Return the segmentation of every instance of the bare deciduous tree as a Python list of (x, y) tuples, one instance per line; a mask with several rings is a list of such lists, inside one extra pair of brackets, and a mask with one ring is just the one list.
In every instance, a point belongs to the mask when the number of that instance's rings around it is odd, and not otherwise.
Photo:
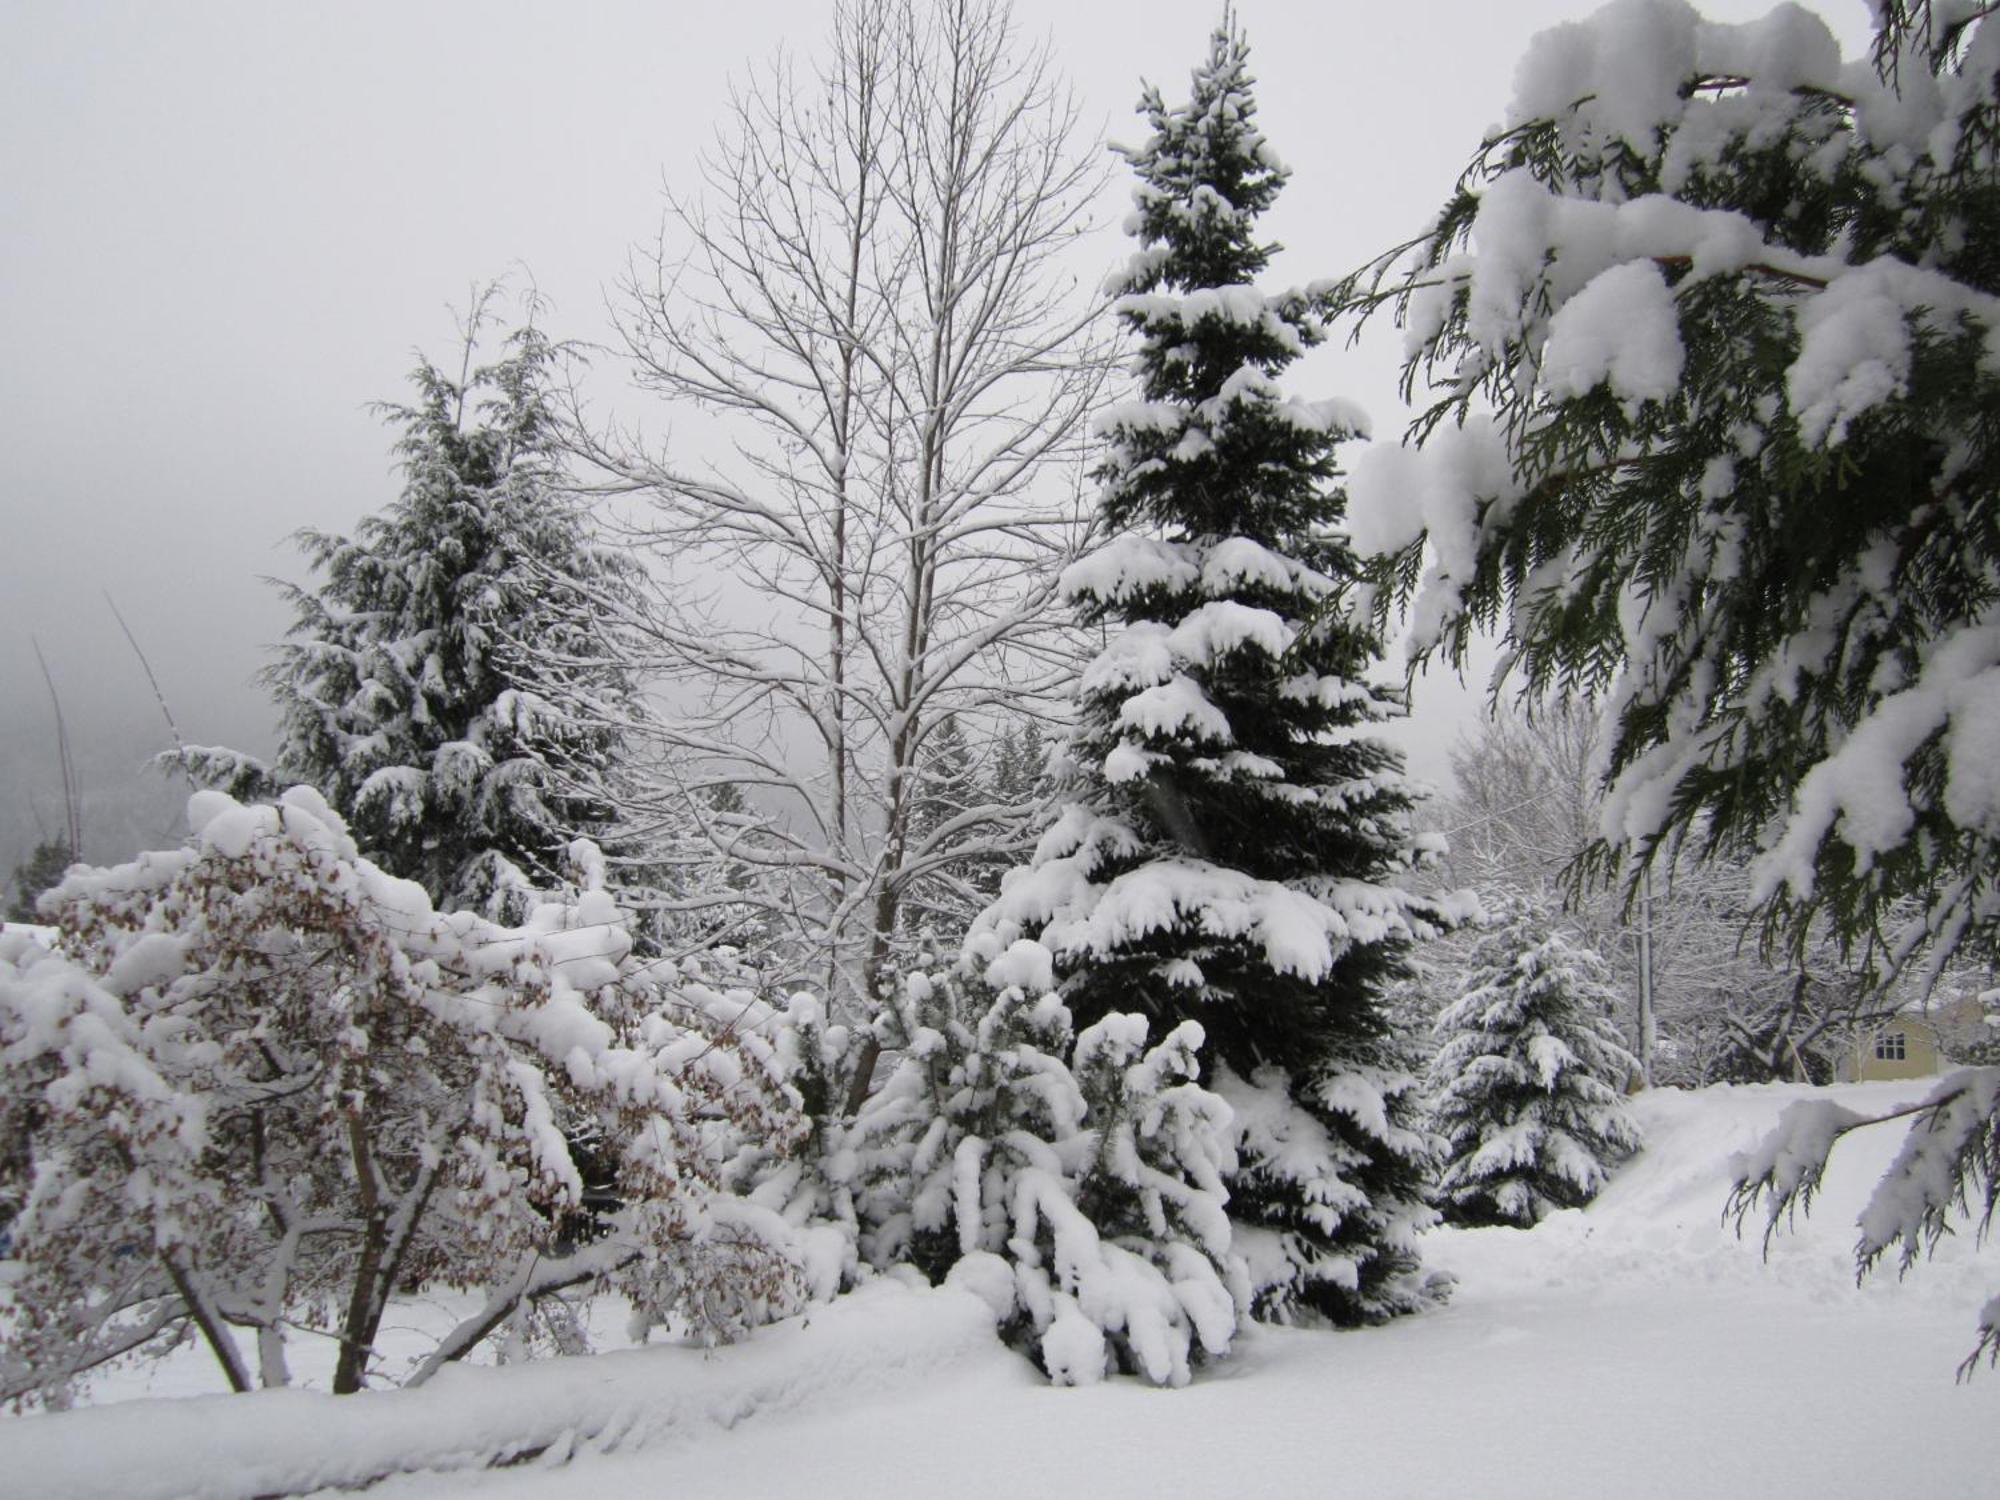
[(856, 0), (837, 9), (825, 62), (807, 71), (782, 58), (744, 89), (708, 163), (705, 197), (672, 199), (659, 247), (636, 257), (624, 291), (622, 334), (642, 388), (708, 420), (679, 427), (667, 452), (628, 429), (585, 439), (613, 489), (650, 501), (630, 519), (662, 581), (646, 665), (670, 684), (674, 783), (658, 790), (702, 816), (701, 790), (725, 782), (745, 789), (762, 820), (703, 821), (724, 853), (773, 876), (838, 1006), (865, 1011), (926, 877), (1011, 831), (1011, 809), (996, 800), (916, 827), (917, 773), (930, 739), (952, 720), (976, 740), (998, 706), (1056, 702), (1073, 664), (1072, 627), (1054, 604), (1059, 571), (1086, 539), (1082, 436), (1108, 365), (1093, 298), (1062, 265), (1100, 188), (1101, 174), (1073, 144), (1076, 111), (1045, 50), (1019, 50), (1001, 0)]

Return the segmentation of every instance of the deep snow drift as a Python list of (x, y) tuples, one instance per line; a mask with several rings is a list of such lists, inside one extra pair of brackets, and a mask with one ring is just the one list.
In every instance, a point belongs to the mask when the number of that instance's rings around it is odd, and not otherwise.
[[(1720, 1221), (1731, 1153), (1755, 1143), (1802, 1088), (1771, 1086), (1643, 1095), (1634, 1105), (1650, 1144), (1589, 1210), (1559, 1214), (1536, 1229), (1442, 1232), (1429, 1238), (1428, 1260), (1461, 1278), (1447, 1309), (1356, 1334), (1257, 1329), (1185, 1391), (1154, 1391), (1132, 1381), (1057, 1391), (990, 1338), (982, 1306), (968, 1294), (885, 1283), (721, 1352), (658, 1348), (505, 1368), (459, 1369), (422, 1391), (334, 1399), (305, 1391), (133, 1401), (0, 1423), (0, 1491), (25, 1495), (230, 1496), (307, 1492), (415, 1467), (369, 1491), (382, 1497), (691, 1495), (1016, 1495), (1029, 1486), (1106, 1497), (1228, 1493), (1509, 1496), (1878, 1495), (1920, 1487), (1928, 1497), (1992, 1494), (2000, 1371), (1952, 1381), (2000, 1265), (1962, 1234), (1900, 1284), (1891, 1274), (1856, 1289), (1850, 1262), (1854, 1215), (1902, 1136), (1900, 1124), (1862, 1133), (1838, 1148), (1816, 1213), (1773, 1240), (1769, 1261)], [(1855, 1109), (1877, 1111), (1922, 1097), (1924, 1080), (1827, 1090)], [(211, 1375), (192, 1359), (156, 1378), (168, 1389)], [(145, 1387), (137, 1374), (108, 1382), (101, 1400)]]

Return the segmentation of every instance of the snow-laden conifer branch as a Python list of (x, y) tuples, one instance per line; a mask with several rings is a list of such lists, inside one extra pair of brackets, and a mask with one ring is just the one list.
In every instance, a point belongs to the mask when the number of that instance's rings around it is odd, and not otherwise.
[[(1711, 24), (1674, 0), (1631, 0), (1536, 40), (1523, 63), (1507, 128), (1485, 144), (1427, 235), (1349, 278), (1336, 292), (1366, 312), (1390, 302), (1406, 337), (1408, 387), (1423, 407), (1407, 448), (1373, 451), (1354, 466), (1354, 537), (1376, 559), (1374, 609), (1410, 603), (1409, 650), (1463, 660), (1478, 625), (1498, 631), (1532, 691), (1554, 684), (1608, 701), (1612, 784), (1602, 838), (1648, 858), (1700, 823), (1699, 840), (1728, 854), (1763, 850), (1760, 892), (1776, 936), (1797, 952), (1817, 922), (1893, 971), (1921, 952), (1983, 942), (2000, 908), (1990, 880), (1997, 822), (1984, 757), (1970, 752), (1997, 682), (1984, 618), (1997, 543), (1983, 501), (1996, 465), (1983, 415), (2000, 385), (2000, 291), (1977, 256), (1995, 111), (1985, 19), (1959, 7), (1934, 31), (1929, 6), (1882, 10), (1877, 64), (1844, 61), (1825, 26), (1795, 7), (1743, 25)], [(1898, 60), (1919, 62), (1924, 78), (1899, 84)]]
[[(1941, 1078), (1923, 1101), (1877, 1116), (1860, 1115), (1828, 1101), (1800, 1101), (1787, 1106), (1776, 1128), (1755, 1148), (1731, 1161), (1736, 1183), (1723, 1213), (1739, 1226), (1760, 1201), (1765, 1204), (1764, 1244), (1798, 1210), (1810, 1211), (1832, 1150), (1849, 1131), (1898, 1119), (1913, 1119), (1902, 1147), (1861, 1212), (1855, 1254), (1857, 1279), (1865, 1278), (1892, 1252), (1902, 1274), (1933, 1252), (1956, 1218), (1971, 1217), (1980, 1240), (1988, 1235), (2000, 1196), (2000, 1067), (1960, 1069)], [(1961, 1377), (1970, 1373), (1983, 1355), (1990, 1363), (2000, 1358), (2000, 1297), (1981, 1309), (1978, 1342), (1960, 1369)]]

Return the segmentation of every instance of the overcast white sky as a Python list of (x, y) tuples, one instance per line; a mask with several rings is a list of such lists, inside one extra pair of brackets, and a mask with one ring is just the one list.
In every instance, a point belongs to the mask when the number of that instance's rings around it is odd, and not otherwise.
[[(0, 692), (0, 880), (11, 866), (30, 799), (48, 816), (59, 802), (46, 705), (28, 639), (39, 632), (79, 740), (125, 740), (159, 723), (143, 676), (101, 598), (109, 590), (141, 639), (189, 739), (267, 748), (270, 711), (251, 679), (288, 620), (264, 575), (303, 576), (287, 536), (302, 525), (343, 532), (397, 493), (385, 431), (367, 403), (403, 397), (415, 347), (444, 352), (471, 283), (524, 269), (554, 305), (546, 328), (588, 340), (606, 333), (605, 301), (632, 245), (656, 233), (663, 182), (688, 190), (734, 79), (782, 46), (810, 54), (824, 32), (827, 0), (593, 0), (535, 5), (497, 0), (348, 0), (340, 5), (0, 0)], [(1419, 230), (1507, 100), (1513, 64), (1533, 31), (1591, 10), (1586, 0), (1437, 0), (1400, 6), (1349, 0), (1238, 0), (1256, 60), (1265, 130), (1296, 174), (1269, 225), (1290, 250), (1274, 274), (1293, 281), (1340, 273)], [(1050, 37), (1093, 125), (1130, 140), (1140, 79), (1180, 96), (1221, 0), (1015, 0), (1023, 38)], [(1355, 355), (1316, 355), (1303, 395), (1354, 395), (1397, 430), (1390, 344)], [(1452, 695), (1425, 689), (1417, 768), (1440, 770)], [(1829, 0), (1824, 10), (1852, 53), (1866, 42), (1865, 0)], [(1761, 15), (1763, 0), (1709, 0), (1719, 20)], [(1100, 242), (1106, 269), (1124, 252), (1114, 228)]]

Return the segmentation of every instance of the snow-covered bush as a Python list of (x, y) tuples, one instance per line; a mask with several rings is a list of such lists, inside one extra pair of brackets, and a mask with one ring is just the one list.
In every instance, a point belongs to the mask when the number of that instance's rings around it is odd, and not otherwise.
[[(730, 1034), (766, 1044), (778, 1074), (801, 1108), (800, 1134), (764, 1138), (752, 1132), (735, 1133), (720, 1178), (721, 1186), (786, 1224), (799, 1253), (806, 1291), (814, 1301), (826, 1301), (860, 1282), (866, 1274), (859, 1255), (859, 1224), (845, 1164), (853, 1160), (846, 1147), (849, 1124), (834, 1104), (844, 1093), (858, 1038), (852, 1028), (829, 1021), (823, 997), (803, 990), (788, 996), (781, 1009), (742, 988), (706, 992), (720, 1003), (715, 1013)], [(706, 967), (717, 955), (706, 953), (700, 961)]]
[(1533, 1225), (1551, 1211), (1582, 1206), (1598, 1194), (1611, 1168), (1641, 1148), (1641, 1134), (1623, 1104), (1621, 1087), (1639, 1071), (1611, 1021), (1616, 998), (1598, 954), (1572, 946), (1556, 933), (1545, 912), (1522, 903), (1475, 946), (1465, 975), (1463, 996), (1435, 1022), (1443, 1041), (1428, 1078), (1434, 1126), (1446, 1143), (1438, 1193), (1446, 1216), (1463, 1223)]
[(1023, 941), (1002, 952), (972, 950), (958, 975), (910, 975), (877, 1026), (900, 1062), (847, 1129), (827, 1167), (851, 1195), (867, 1259), (881, 1267), (903, 1262), (969, 1286), (990, 1302), (1006, 1336), (1027, 1348), (1058, 1384), (1087, 1383), (1117, 1368), (1162, 1384), (1183, 1384), (1199, 1359), (1226, 1351), (1247, 1301), (1240, 1267), (1231, 1254), (1222, 1176), (1230, 1167), (1227, 1105), (1195, 1083), (1201, 1028), (1186, 1022), (1149, 1049), (1144, 1018), (1116, 1013), (1072, 1037), (1070, 1015), (1049, 989), (1049, 956), (1038, 944)]
[[(720, 1170), (737, 1137), (752, 1135), (781, 1150), (803, 1127), (771, 1048), (730, 1025), (732, 1001), (660, 964), (638, 964), (591, 845), (572, 850), (582, 888), (508, 929), (468, 913), (438, 914), (421, 888), (373, 867), (317, 792), (295, 787), (272, 805), (244, 806), (215, 791), (190, 800), (190, 844), (111, 869), (74, 869), (44, 906), (61, 931), (59, 952), (25, 937), (0, 938), (0, 1138), (27, 1144), (0, 1159), (21, 1202), (3, 1389), (58, 1402), (72, 1383), (106, 1361), (200, 1335), (236, 1389), (287, 1381), (286, 1336), (296, 1328), (339, 1339), (336, 1391), (356, 1390), (375, 1372), (371, 1349), (391, 1296), (418, 1283), (487, 1291), (489, 1305), (452, 1334), (415, 1378), (468, 1351), (531, 1297), (610, 1276), (647, 1318), (685, 1321), (725, 1338), (797, 1296), (790, 1232), (778, 1217), (717, 1192)], [(607, 1180), (586, 1182), (571, 1143), (588, 1139)], [(581, 1217), (587, 1191), (606, 1203), (592, 1222)]]

